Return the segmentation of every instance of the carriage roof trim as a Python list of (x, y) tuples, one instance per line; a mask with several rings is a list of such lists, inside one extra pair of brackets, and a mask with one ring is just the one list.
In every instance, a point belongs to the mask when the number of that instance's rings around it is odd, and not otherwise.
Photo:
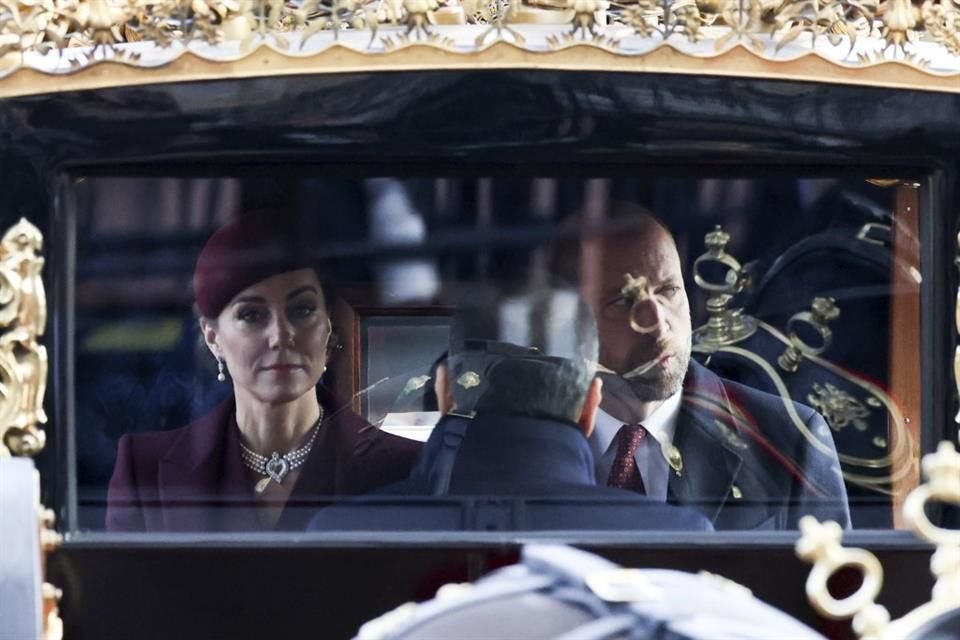
[(689, 74), (802, 81), (957, 93), (960, 87), (960, 12), (950, 0), (927, 0), (920, 6), (905, 0), (815, 0), (640, 0), (626, 4), (595, 0), (530, 0), (520, 1), (436, 0), (310, 0), (297, 4), (265, 0), (240, 4), (227, 0), (201, 0), (119, 4), (104, 0), (55, 0), (41, 5), (31, 0), (14, 0), (0, 5), (0, 98), (159, 83), (303, 74), (456, 69), (538, 69)]

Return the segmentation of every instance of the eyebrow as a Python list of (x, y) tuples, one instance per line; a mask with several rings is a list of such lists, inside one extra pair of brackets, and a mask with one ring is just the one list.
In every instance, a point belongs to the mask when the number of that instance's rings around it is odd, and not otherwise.
[[(311, 285), (305, 285), (294, 290), (287, 295), (287, 301), (305, 292), (311, 292), (319, 294), (317, 288)], [(233, 304), (244, 303), (264, 303), (266, 302), (265, 298), (258, 296), (245, 296), (236, 299)]]
[(288, 294), (287, 297), (288, 300), (293, 298), (301, 294), (307, 292), (311, 292), (319, 294), (317, 288), (311, 285), (305, 285), (293, 291)]

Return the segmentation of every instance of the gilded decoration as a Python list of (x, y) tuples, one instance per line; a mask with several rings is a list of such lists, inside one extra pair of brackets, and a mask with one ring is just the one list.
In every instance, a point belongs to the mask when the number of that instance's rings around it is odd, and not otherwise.
[(48, 421), (43, 407), (48, 365), (46, 348), (37, 341), (43, 334), (46, 323), (46, 302), (44, 286), (40, 274), (44, 260), (38, 255), (42, 245), (42, 236), (37, 228), (22, 218), (18, 223), (9, 229), (0, 241), (0, 331), (4, 331), (0, 337), (0, 458), (12, 455), (33, 456), (41, 451), (45, 442), (44, 432), (38, 427)]
[[(834, 337), (830, 325), (842, 312), (833, 297), (813, 295), (807, 308), (791, 315), (783, 330), (750, 315), (734, 304), (746, 302), (751, 294), (750, 275), (726, 249), (731, 237), (719, 226), (705, 236), (706, 251), (694, 262), (694, 281), (707, 295), (707, 322), (693, 332), (693, 354), (707, 367), (717, 367), (727, 376), (747, 375), (751, 385), (778, 396), (795, 430), (819, 453), (832, 458), (835, 450), (827, 443), (834, 442), (840, 471), (847, 484), (880, 494), (895, 495), (916, 484), (918, 445), (910, 435), (904, 415), (893, 396), (869, 378), (830, 359)], [(811, 406), (825, 418), (827, 424), (813, 430), (797, 411), (797, 402)], [(717, 421), (730, 446), (738, 448), (747, 446), (735, 433)], [(630, 294), (636, 285), (628, 279), (622, 293)], [(737, 415), (737, 423), (750, 425), (745, 417)], [(960, 351), (958, 347), (957, 366), (960, 372)]]
[[(960, 456), (952, 442), (941, 442), (936, 452), (925, 456), (922, 463), (923, 473), (927, 481), (912, 491), (903, 506), (903, 514), (908, 525), (918, 537), (936, 546), (930, 565), (932, 574), (936, 579), (930, 601), (896, 620), (892, 620), (886, 608), (875, 602), (884, 581), (882, 567), (874, 554), (862, 549), (846, 548), (841, 545), (843, 531), (836, 522), (821, 523), (811, 516), (804, 517), (800, 523), (802, 534), (796, 545), (797, 556), (814, 564), (806, 583), (807, 596), (817, 611), (831, 619), (852, 618), (854, 631), (864, 640), (891, 640), (918, 637), (919, 630), (944, 614), (957, 611), (960, 602), (960, 531), (935, 525), (929, 519), (927, 506), (960, 503)], [(861, 586), (853, 593), (841, 599), (834, 598), (827, 589), (828, 582), (835, 573), (843, 568), (856, 568), (863, 576)]]
[[(626, 70), (790, 78), (959, 91), (950, 78), (960, 74), (960, 8), (948, 0), (291, 0), (0, 0), (0, 96), (168, 81), (316, 72), (424, 68), (541, 68)], [(65, 85), (50, 80), (104, 63), (117, 63), (122, 67)], [(137, 76), (129, 71), (149, 69), (153, 72), (173, 66), (165, 72)]]
[(812, 407), (816, 409), (826, 420), (832, 429), (838, 431), (852, 424), (858, 431), (866, 431), (868, 427), (866, 419), (870, 414), (866, 406), (854, 397), (830, 383), (820, 384), (814, 383), (813, 392), (807, 395), (807, 399)]

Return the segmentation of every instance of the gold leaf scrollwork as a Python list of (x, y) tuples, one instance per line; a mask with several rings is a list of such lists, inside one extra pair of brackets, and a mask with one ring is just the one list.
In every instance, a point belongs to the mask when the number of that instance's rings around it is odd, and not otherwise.
[(430, 33), (429, 24), (429, 14), (439, 8), (439, 4), (437, 0), (403, 0), (403, 5), (407, 18), (406, 17), (407, 27), (406, 34), (411, 37), (416, 38), (420, 37), (424, 38), (429, 37)]
[(917, 38), (914, 28), (917, 24), (917, 18), (916, 11), (910, 0), (888, 0), (886, 12), (882, 20), (883, 26), (881, 32), (887, 43), (886, 48), (892, 48), (903, 50), (907, 44)]
[(0, 337), (0, 456), (17, 455), (34, 456), (44, 447), (45, 433), (37, 426), (48, 421), (43, 407), (48, 365), (46, 348), (37, 341), (43, 334), (46, 323), (46, 296), (40, 275), (44, 260), (38, 254), (42, 246), (42, 233), (25, 219), (21, 219), (0, 239), (0, 327), (4, 332)]
[(953, 55), (960, 56), (960, 12), (955, 4), (951, 0), (944, 1), (928, 0), (921, 5), (921, 14), (925, 30), (934, 40), (943, 46)]
[(859, 431), (866, 431), (868, 427), (867, 418), (869, 418), (870, 412), (865, 405), (848, 393), (829, 383), (822, 384), (814, 383), (812, 388), (813, 392), (807, 395), (807, 399), (816, 410), (823, 415), (827, 422), (834, 431), (839, 431), (851, 424)]
[[(768, 63), (782, 63), (785, 75), (803, 74), (798, 59), (810, 54), (845, 69), (832, 79), (853, 84), (873, 84), (878, 76), (895, 75), (897, 85), (935, 87), (955, 92), (960, 71), (960, 9), (954, 0), (0, 0), (0, 91), (4, 77), (21, 68), (42, 70), (46, 79), (32, 80), (27, 89), (11, 87), (13, 95), (38, 92), (53, 80), (107, 60), (129, 67), (158, 68), (190, 56), (224, 64), (224, 76), (239, 67), (258, 69), (257, 59), (266, 56), (331, 58), (335, 66), (355, 64), (339, 57), (343, 49), (369, 56), (371, 68), (381, 62), (375, 58), (417, 60), (416, 65), (450, 64), (449, 54), (478, 57), (483, 64), (503, 65), (505, 55), (520, 65), (541, 65), (539, 55), (554, 56), (561, 65), (597, 69), (598, 60), (608, 59), (621, 69), (629, 60), (653, 56), (654, 63), (663, 65), (665, 42), (687, 69), (691, 58), (725, 58), (734, 76), (741, 70), (741, 44), (763, 59), (765, 71), (777, 77), (779, 70)], [(908, 73), (889, 68), (862, 68), (863, 76), (849, 76), (849, 68), (872, 67), (892, 59), (914, 68)], [(109, 85), (130, 83), (132, 69), (123, 69)], [(383, 24), (400, 25), (400, 29), (383, 36)], [(427, 45), (414, 52), (398, 52), (414, 45)], [(568, 49), (587, 46), (582, 57)], [(492, 47), (501, 42), (513, 45), (511, 49)]]

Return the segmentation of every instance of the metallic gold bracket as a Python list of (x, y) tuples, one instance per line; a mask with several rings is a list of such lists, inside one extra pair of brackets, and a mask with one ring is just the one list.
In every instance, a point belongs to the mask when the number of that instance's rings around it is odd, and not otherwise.
[[(927, 516), (926, 506), (945, 503), (960, 504), (960, 455), (952, 442), (943, 441), (935, 453), (924, 456), (922, 463), (923, 474), (927, 481), (909, 493), (903, 507), (904, 519), (919, 537), (938, 546), (931, 560), (931, 571), (936, 579), (931, 600), (899, 619), (892, 621), (886, 609), (874, 602), (882, 585), (882, 568), (874, 555), (862, 549), (845, 549), (840, 544), (843, 532), (835, 522), (820, 523), (811, 516), (804, 517), (800, 523), (802, 534), (796, 545), (797, 556), (814, 563), (806, 584), (807, 596), (815, 608), (825, 616), (836, 619), (853, 617), (853, 629), (865, 640), (892, 640), (912, 637), (921, 627), (942, 614), (960, 608), (960, 531), (934, 525)], [(827, 580), (842, 567), (856, 567), (863, 573), (863, 582), (856, 592), (841, 600), (834, 599), (827, 590)]]
[(37, 341), (44, 331), (47, 313), (45, 291), (40, 274), (44, 261), (39, 255), (43, 240), (40, 231), (25, 219), (21, 220), (9, 229), (0, 241), (0, 329), (4, 330), (0, 338), (0, 458), (12, 455), (33, 456), (41, 451), (45, 443), (45, 433), (37, 426), (48, 421), (43, 407), (48, 365), (46, 348)]
[[(810, 311), (806, 311), (795, 314), (789, 319), (787, 327), (789, 337), (791, 344), (778, 359), (778, 365), (785, 371), (791, 373), (796, 372), (804, 357), (820, 355), (830, 346), (832, 335), (828, 324), (839, 316), (840, 311), (832, 297), (815, 297), (812, 302)], [(812, 327), (820, 337), (820, 345), (812, 345), (806, 342), (798, 335), (797, 328), (802, 324)]]
[[(757, 324), (754, 318), (742, 314), (742, 310), (728, 308), (734, 296), (746, 289), (750, 283), (749, 275), (735, 258), (725, 251), (731, 236), (718, 225), (714, 230), (705, 235), (705, 241), (707, 252), (698, 257), (693, 266), (695, 283), (702, 289), (712, 294), (706, 303), (708, 322), (694, 332), (694, 342), (708, 349), (732, 345), (744, 340), (757, 331)], [(725, 270), (722, 282), (712, 281), (705, 272), (708, 265), (718, 265)]]

